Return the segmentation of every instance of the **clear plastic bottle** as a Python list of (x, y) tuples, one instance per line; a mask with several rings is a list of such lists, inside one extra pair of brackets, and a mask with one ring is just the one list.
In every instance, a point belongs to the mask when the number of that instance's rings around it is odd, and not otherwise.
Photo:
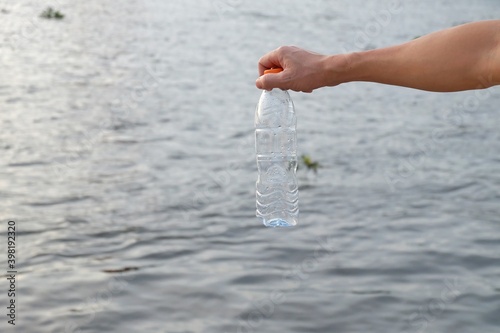
[(296, 116), (293, 103), (288, 92), (280, 89), (274, 89), (270, 91), (263, 91), (256, 109), (255, 120), (256, 155), (258, 171), (258, 179), (256, 183), (256, 216), (262, 219), (264, 225), (270, 227), (282, 227), (295, 226), (298, 222), (299, 211), (298, 206), (298, 188), (296, 176), (297, 162), (296, 127)]

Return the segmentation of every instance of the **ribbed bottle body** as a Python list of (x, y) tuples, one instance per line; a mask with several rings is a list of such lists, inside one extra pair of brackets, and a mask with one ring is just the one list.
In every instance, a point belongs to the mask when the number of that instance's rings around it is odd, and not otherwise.
[(258, 104), (255, 117), (255, 138), (256, 156), (258, 171), (258, 178), (256, 184), (256, 216), (262, 219), (263, 224), (270, 227), (295, 226), (298, 222), (299, 211), (298, 206), (298, 188), (296, 176), (297, 162), (296, 117), (293, 103), (288, 92), (278, 89), (263, 92)]

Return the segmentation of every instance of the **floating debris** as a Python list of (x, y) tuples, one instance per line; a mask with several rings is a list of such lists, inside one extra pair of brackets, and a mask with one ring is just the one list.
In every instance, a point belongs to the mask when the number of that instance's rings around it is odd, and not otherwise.
[(49, 7), (43, 11), (40, 16), (40, 17), (48, 19), (60, 19), (64, 18), (64, 16), (60, 11), (56, 11), (51, 7)]
[(125, 268), (113, 269), (107, 269), (103, 270), (103, 272), (108, 273), (118, 273), (130, 271), (134, 271), (139, 269), (139, 267), (123, 267)]
[(301, 155), (301, 161), (305, 166), (308, 170), (313, 170), (315, 174), (316, 173), (317, 173), (318, 168), (321, 168), (321, 166), (318, 161), (313, 161), (311, 157), (308, 155)]

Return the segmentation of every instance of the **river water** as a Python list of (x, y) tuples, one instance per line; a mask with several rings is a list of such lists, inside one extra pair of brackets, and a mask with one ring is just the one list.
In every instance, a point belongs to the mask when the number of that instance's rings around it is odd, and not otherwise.
[[(500, 89), (444, 94), (365, 83), (352, 83), (307, 94), (292, 93), (298, 118), (298, 151), (321, 163), (317, 174), (299, 168), (300, 216), (299, 226), (285, 230), (265, 229), (255, 217), (255, 166), (253, 116), (260, 93), (254, 86), (259, 56), (280, 45), (296, 45), (323, 53), (357, 51), (404, 42), (433, 31), (466, 22), (500, 17), (498, 1), (282, 1), (218, 1), (125, 1), (46, 2), (22, 0), (0, 6), (0, 39), (0, 217), (3, 227), (0, 244), (5, 250), (7, 220), (17, 221), (16, 329), (20, 332), (401, 332), (498, 332), (500, 328), (500, 122)], [(7, 321), (7, 282), (2, 285), (0, 331), (14, 331)], [(50, 4), (66, 16), (58, 22), (37, 17)]]

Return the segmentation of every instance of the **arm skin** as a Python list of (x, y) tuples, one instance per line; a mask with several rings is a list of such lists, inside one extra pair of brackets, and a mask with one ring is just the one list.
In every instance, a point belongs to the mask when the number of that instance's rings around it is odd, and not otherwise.
[(261, 89), (279, 88), (307, 92), (311, 92), (315, 89), (327, 86), (334, 86), (344, 83), (356, 81), (374, 82), (437, 92), (447, 92), (487, 88), (500, 84), (500, 20), (491, 20), (465, 24), (430, 34), (400, 45), (367, 51), (328, 56), (310, 52), (291, 46), (281, 47), (263, 56), (259, 62), (259, 74), (262, 75), (264, 70), (273, 67), (281, 67), (285, 70), (278, 74), (266, 74), (257, 79), (256, 86)]

